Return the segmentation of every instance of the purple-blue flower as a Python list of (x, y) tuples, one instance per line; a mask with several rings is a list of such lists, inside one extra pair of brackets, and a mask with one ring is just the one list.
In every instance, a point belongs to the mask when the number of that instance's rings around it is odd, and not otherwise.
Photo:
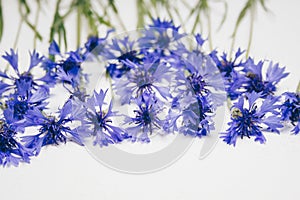
[(48, 116), (44, 115), (41, 111), (36, 108), (28, 111), (24, 121), (18, 125), (26, 127), (39, 127), (37, 135), (23, 136), (22, 141), (24, 142), (26, 147), (31, 149), (35, 152), (35, 156), (39, 154), (42, 147), (48, 145), (58, 145), (61, 143), (66, 143), (67, 141), (71, 141), (75, 142), (80, 145), (83, 145), (81, 137), (78, 133), (76, 128), (71, 129), (70, 124), (75, 117), (71, 114), (73, 114), (71, 101), (67, 101), (64, 106), (60, 109), (58, 118), (54, 116)]
[(280, 106), (277, 104), (278, 98), (273, 97), (269, 96), (261, 102), (261, 107), (258, 103), (261, 97), (261, 93), (251, 92), (253, 93), (246, 93), (245, 96), (240, 96), (237, 101), (231, 108), (231, 121), (228, 123), (229, 127), (224, 133), (221, 133), (221, 137), (223, 141), (230, 145), (233, 143), (234, 147), (239, 136), (242, 140), (245, 136), (249, 138), (254, 137), (254, 140), (261, 143), (265, 143), (267, 138), (263, 135), (263, 131), (268, 131), (275, 132), (279, 134), (279, 128), (283, 127), (280, 121), (279, 113), (277, 110)]
[(292, 131), (294, 134), (298, 134), (300, 131), (300, 97), (299, 93), (285, 92), (283, 95), (284, 101), (280, 108), (281, 112), (281, 119), (285, 121), (290, 121), (291, 123), (294, 127)]
[(84, 74), (81, 65), (84, 61), (84, 57), (82, 51), (80, 48), (75, 51), (71, 51), (67, 53), (64, 55), (62, 54), (59, 47), (55, 41), (54, 41), (50, 44), (49, 51), (50, 59), (45, 59), (42, 66), (47, 72), (47, 74), (49, 74), (50, 79), (57, 81), (63, 84), (64, 87), (69, 91), (71, 90), (67, 88), (70, 86), (72, 90), (80, 86), (80, 84), (86, 83), (88, 81), (87, 74)]
[(133, 99), (142, 96), (145, 92), (150, 93), (158, 93), (161, 97), (165, 98), (170, 97), (170, 90), (169, 86), (165, 84), (165, 82), (170, 83), (171, 77), (171, 68), (165, 62), (161, 62), (159, 58), (155, 56), (153, 57), (149, 55), (144, 58), (142, 63), (140, 64), (135, 63), (128, 60), (124, 61), (127, 65), (131, 67), (131, 70), (123, 77), (119, 79), (115, 80), (114, 87), (116, 90), (116, 94), (120, 96), (122, 104), (129, 103)]
[(91, 54), (91, 53), (95, 56), (103, 54), (106, 54), (109, 49), (108, 47), (107, 49), (107, 39), (110, 33), (114, 31), (113, 29), (109, 30), (108, 30), (105, 36), (106, 37), (101, 38), (97, 36), (90, 36), (87, 41), (84, 45), (84, 51), (83, 56), (86, 60)]
[[(208, 135), (214, 128), (214, 123), (212, 119), (218, 106), (224, 103), (225, 99), (224, 90), (223, 80), (219, 71), (210, 57), (198, 51), (188, 53), (187, 59), (184, 62), (184, 69), (177, 69), (175, 80), (175, 89), (172, 94), (173, 98), (173, 101), (164, 125), (164, 129), (169, 132), (173, 130), (183, 134), (200, 137)], [(182, 119), (180, 125), (178, 123), (178, 119)]]
[(27, 70), (21, 73), (19, 70), (18, 61), (18, 54), (16, 53), (11, 49), (10, 53), (6, 52), (6, 55), (2, 56), (10, 65), (13, 68), (15, 75), (9, 75), (5, 72), (0, 71), (0, 75), (3, 79), (0, 83), (0, 91), (1, 95), (7, 91), (12, 90), (16, 90), (17, 93), (22, 96), (27, 96), (34, 90), (36, 90), (42, 86), (43, 87), (47, 87), (51, 86), (51, 82), (47, 82), (48, 78), (48, 74), (47, 73), (43, 76), (39, 78), (34, 77), (32, 71), (32, 69), (38, 66), (43, 61), (44, 57), (42, 56), (34, 50), (30, 55), (30, 64)]
[(112, 102), (106, 107), (105, 99), (107, 91), (100, 90), (99, 94), (95, 91), (93, 96), (87, 99), (87, 101), (82, 108), (82, 113), (84, 113), (84, 117), (80, 120), (82, 124), (80, 129), (81, 133), (84, 137), (94, 137), (93, 145), (99, 145), (100, 147), (104, 146), (108, 146), (110, 144), (118, 143), (124, 140), (127, 136), (126, 132), (121, 128), (117, 127), (113, 125), (113, 118), (117, 116), (117, 113), (112, 111)]
[(160, 18), (156, 18), (158, 19), (152, 19), (152, 24), (151, 24), (142, 31), (143, 35), (144, 36), (140, 37), (138, 41), (140, 48), (154, 48), (154, 49), (162, 52), (162, 55), (166, 55), (164, 51), (171, 48), (171, 44), (177, 42), (187, 34), (183, 34), (179, 33), (179, 30), (180, 26), (176, 27), (171, 19), (171, 21), (164, 20), (160, 20)]
[(3, 167), (12, 165), (17, 167), (20, 162), (24, 162), (29, 163), (30, 159), (29, 157), (32, 155), (31, 151), (27, 148), (23, 146), (23, 144), (19, 141), (17, 137), (17, 133), (14, 126), (13, 126), (9, 124), (5, 121), (6, 120), (0, 119), (0, 163)]
[(149, 135), (153, 135), (151, 134), (156, 130), (161, 129), (162, 124), (163, 124), (161, 119), (158, 116), (162, 109), (162, 107), (155, 97), (154, 94), (148, 93), (144, 93), (143, 95), (135, 99), (136, 104), (138, 108), (133, 111), (135, 116), (133, 117), (127, 117), (125, 120), (125, 124), (128, 124), (129, 126), (126, 130), (131, 139), (132, 142), (140, 141), (143, 142), (150, 142)]
[(262, 69), (265, 62), (261, 61), (256, 64), (255, 64), (253, 59), (249, 58), (246, 62), (243, 71), (245, 72), (246, 80), (245, 85), (244, 87), (246, 91), (244, 92), (249, 92), (249, 93), (253, 92), (253, 91), (258, 93), (261, 92), (263, 98), (267, 97), (269, 95), (273, 95), (276, 90), (276, 86), (283, 78), (287, 77), (289, 73), (285, 72), (285, 67), (281, 68), (280, 68), (278, 63), (274, 64), (270, 62), (266, 73), (266, 77), (263, 77), (262, 73)]
[(247, 80), (241, 70), (242, 70), (245, 64), (245, 62), (244, 61), (240, 59), (241, 55), (245, 52), (239, 48), (235, 54), (235, 57), (232, 59), (228, 59), (227, 53), (223, 53), (223, 55), (219, 58), (217, 54), (219, 53), (215, 50), (209, 54), (212, 59), (213, 59), (221, 73), (223, 77), (226, 91), (228, 96), (231, 100), (234, 100), (238, 98), (242, 93), (241, 89), (243, 85), (246, 81)]
[(108, 75), (113, 78), (119, 78), (128, 72), (131, 68), (125, 61), (129, 61), (138, 64), (142, 61), (141, 56), (139, 51), (135, 50), (136, 46), (136, 42), (135, 41), (131, 41), (129, 37), (128, 36), (121, 39), (112, 39), (112, 44), (109, 44), (107, 48), (108, 50), (104, 53), (101, 55), (108, 61), (108, 65), (106, 70)]
[(9, 123), (12, 123), (23, 119), (26, 115), (28, 110), (32, 110), (34, 108), (41, 110), (45, 109), (48, 103), (49, 102), (45, 101), (49, 96), (49, 92), (48, 88), (42, 87), (36, 91), (32, 94), (31, 94), (27, 97), (21, 96), (17, 94), (13, 94), (9, 96), (7, 101), (5, 103), (5, 107), (3, 111), (4, 115), (4, 116)]

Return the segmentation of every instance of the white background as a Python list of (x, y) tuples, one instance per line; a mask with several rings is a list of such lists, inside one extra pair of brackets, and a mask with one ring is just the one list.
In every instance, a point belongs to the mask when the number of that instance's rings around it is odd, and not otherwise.
[[(279, 135), (267, 133), (267, 144), (261, 145), (250, 140), (239, 140), (235, 148), (227, 145), (220, 141), (212, 153), (205, 160), (198, 160), (198, 148), (194, 147), (183, 156), (178, 162), (167, 168), (155, 173), (143, 175), (132, 175), (117, 172), (105, 167), (92, 158), (85, 149), (70, 143), (59, 147), (53, 147), (45, 148), (37, 158), (33, 158), (30, 164), (22, 164), (17, 168), (0, 168), (0, 199), (20, 199), (24, 200), (45, 199), (104, 199), (210, 199), (300, 199), (300, 193), (299, 187), (300, 181), (300, 136), (293, 136), (287, 131)], [(300, 3), (296, 0), (285, 1), (269, 0), (266, 5), (272, 12), (268, 14), (259, 9), (255, 24), (251, 55), (258, 59), (269, 59), (279, 63), (291, 73), (289, 77), (280, 83), (280, 91), (288, 90), (294, 91), (299, 80), (300, 11), (299, 13)], [(16, 34), (18, 21), (17, 4), (11, 1), (3, 1), (5, 25), (4, 35), (0, 45), (1, 54), (11, 49)], [(214, 46), (222, 50), (229, 50), (230, 44), (230, 35), (233, 29), (234, 22), (244, 2), (239, 0), (231, 0), (228, 6), (229, 10), (227, 21), (221, 31), (214, 34)], [(128, 30), (134, 30), (136, 20), (134, 6), (135, 1), (120, 1), (116, 2), (122, 7), (121, 12)], [(27, 52), (33, 48), (32, 32), (25, 27), (21, 33), (18, 45), (19, 53), (26, 60)], [(41, 15), (39, 23), (43, 24), (42, 33), (48, 36), (49, 26), (52, 20), (52, 14), (45, 12), (54, 8), (54, 1), (48, 1), (48, 5), (44, 5), (45, 13)], [(236, 44), (246, 49), (249, 21), (245, 21), (238, 33)], [(37, 50), (43, 53), (47, 52), (47, 39), (42, 43), (38, 43)], [(222, 10), (219, 6), (212, 16), (213, 22), (220, 14)], [(71, 31), (68, 37), (75, 40), (76, 35)], [(5, 66), (1, 60), (1, 70)], [(70, 27), (74, 25), (70, 19)], [(21, 62), (27, 62), (21, 59)]]

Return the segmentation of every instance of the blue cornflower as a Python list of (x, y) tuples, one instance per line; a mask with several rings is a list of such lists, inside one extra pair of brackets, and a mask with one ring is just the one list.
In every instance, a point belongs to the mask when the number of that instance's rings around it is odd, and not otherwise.
[(208, 56), (202, 53), (191, 52), (185, 61), (185, 70), (177, 70), (176, 75), (176, 86), (179, 92), (180, 93), (184, 93), (193, 95), (194, 97), (203, 96), (208, 94), (212, 94), (217, 95), (218, 93), (217, 91), (221, 92), (224, 91), (224, 82), (219, 72), (212, 59)]
[(155, 129), (156, 130), (161, 129), (162, 124), (163, 124), (161, 119), (159, 119), (158, 114), (162, 111), (161, 106), (153, 94), (148, 93), (144, 93), (141, 97), (135, 99), (136, 104), (139, 108), (135, 110), (134, 109), (135, 117), (130, 118), (129, 116), (125, 120), (125, 124), (129, 124), (131, 126), (126, 129), (130, 137), (132, 142), (140, 141), (143, 142), (150, 142), (149, 135), (151, 135)]
[(224, 79), (225, 87), (228, 97), (232, 100), (234, 100), (238, 98), (242, 93), (241, 89), (243, 85), (246, 81), (247, 80), (243, 73), (241, 71), (245, 64), (245, 62), (244, 61), (239, 59), (240, 57), (244, 52), (239, 48), (235, 54), (235, 55), (234, 59), (230, 60), (228, 60), (227, 55), (227, 53), (223, 53), (223, 55), (219, 58), (217, 54), (217, 50), (210, 53), (211, 58), (213, 59), (221, 73)]
[(124, 140), (127, 136), (126, 132), (122, 129), (113, 125), (112, 122), (113, 117), (118, 115), (117, 113), (112, 111), (112, 103), (111, 101), (106, 111), (104, 108), (106, 104), (105, 99), (107, 91), (100, 90), (99, 94), (95, 91), (93, 96), (88, 99), (86, 104), (82, 107), (85, 114), (85, 116), (80, 120), (82, 124), (82, 134), (86, 137), (90, 136), (95, 137), (93, 144), (95, 145), (99, 145), (100, 147), (104, 146), (108, 146), (110, 144), (118, 143)]
[(242, 67), (244, 64), (243, 60), (240, 60), (238, 63), (238, 60), (240, 57), (245, 51), (241, 51), (240, 47), (235, 54), (235, 55), (234, 59), (230, 60), (229, 61), (227, 57), (227, 53), (224, 52), (220, 59), (219, 59), (217, 55), (218, 53), (215, 49), (214, 51), (210, 53), (211, 58), (213, 59), (216, 64), (216, 65), (218, 68), (222, 73), (224, 77), (231, 78), (231, 74), (233, 70), (234, 71), (235, 68)]
[(123, 61), (128, 61), (139, 64), (142, 60), (141, 57), (140, 52), (134, 49), (136, 46), (135, 41), (130, 41), (129, 37), (128, 36), (121, 39), (112, 39), (112, 44), (108, 44), (108, 51), (107, 51), (101, 55), (105, 58), (105, 59), (109, 61), (109, 63), (107, 67), (107, 74), (111, 76), (109, 77), (115, 78), (119, 78), (128, 72), (131, 68), (128, 64)]
[(18, 60), (18, 54), (16, 53), (11, 49), (10, 55), (7, 51), (5, 56), (1, 56), (6, 60), (7, 60), (15, 72), (16, 75), (12, 76), (11, 76), (6, 73), (0, 71), (0, 77), (4, 78), (8, 82), (0, 81), (0, 93), (2, 94), (7, 91), (14, 89), (15, 89), (18, 94), (22, 96), (26, 96), (30, 94), (33, 90), (37, 90), (37, 89), (42, 86), (44, 87), (48, 87), (52, 84), (47, 82), (48, 78), (48, 74), (46, 73), (43, 77), (39, 78), (34, 78), (34, 77), (31, 70), (36, 67), (43, 61), (44, 57), (39, 55), (35, 50), (31, 53), (30, 54), (30, 64), (27, 71), (26, 71), (22, 73), (19, 71)]
[[(173, 93), (174, 97), (170, 112), (172, 116), (168, 116), (164, 125), (164, 129), (168, 130), (172, 129), (177, 130), (182, 134), (200, 137), (208, 135), (210, 130), (214, 129), (214, 125), (212, 118), (218, 105), (222, 105), (225, 100), (225, 96), (221, 94), (224, 90), (223, 81), (219, 71), (210, 57), (199, 52), (191, 52), (188, 56), (185, 62), (185, 70), (178, 70), (176, 73), (176, 81), (175, 90)], [(177, 128), (179, 118), (182, 122), (180, 128)]]
[(69, 55), (66, 59), (59, 62), (58, 65), (57, 73), (58, 79), (64, 83), (66, 83), (72, 85), (72, 87), (78, 87), (76, 86), (80, 85), (80, 81), (81, 81), (83, 76), (81, 66), (82, 61), (83, 63), (83, 59), (81, 56), (79, 51), (75, 51), (77, 52), (70, 52), (68, 53)]
[(160, 57), (152, 57), (149, 55), (143, 59), (143, 63), (139, 64), (132, 62), (128, 60), (124, 61), (127, 65), (131, 67), (131, 70), (123, 77), (119, 79), (115, 80), (114, 86), (116, 89), (116, 93), (120, 96), (122, 104), (129, 103), (133, 99), (140, 96), (145, 92), (149, 93), (153, 93), (157, 92), (161, 97), (166, 98), (170, 96), (169, 90), (170, 90), (169, 86), (165, 85), (165, 81), (170, 84), (171, 75), (170, 77), (171, 67), (164, 62), (160, 62)]
[(274, 97), (268, 96), (262, 103), (259, 107), (257, 103), (262, 94), (253, 92), (251, 93), (246, 93), (245, 96), (241, 96), (238, 98), (238, 102), (234, 103), (231, 109), (231, 121), (227, 124), (230, 126), (225, 133), (221, 133), (222, 135), (223, 141), (230, 145), (233, 144), (235, 147), (237, 138), (239, 137), (243, 139), (245, 137), (252, 138), (250, 137), (255, 137), (255, 141), (262, 143), (266, 143), (266, 139), (263, 134), (263, 131), (269, 131), (279, 133), (278, 127), (279, 128), (283, 127), (280, 122), (279, 113), (277, 110), (280, 107), (276, 103), (279, 99)]
[(282, 104), (280, 108), (281, 112), (281, 119), (285, 121), (290, 121), (293, 126), (295, 126), (293, 130), (291, 131), (295, 134), (298, 134), (300, 131), (300, 97), (299, 93), (285, 92), (283, 95), (284, 99), (284, 103)]
[(162, 51), (162, 55), (165, 55), (164, 51), (171, 48), (171, 44), (177, 41), (178, 41), (185, 36), (187, 35), (185, 34), (180, 34), (179, 31), (180, 26), (177, 27), (174, 25), (172, 20), (170, 21), (165, 20), (161, 21), (160, 18), (156, 18), (158, 19), (152, 19), (152, 24), (150, 25), (142, 31), (143, 35), (138, 41), (140, 47), (143, 48), (153, 48), (157, 50)]
[(256, 64), (254, 63), (253, 59), (249, 58), (245, 63), (243, 71), (245, 72), (247, 80), (246, 80), (244, 88), (245, 88), (246, 92), (252, 93), (251, 92), (253, 91), (258, 93), (261, 92), (263, 98), (267, 97), (269, 95), (273, 95), (273, 94), (276, 90), (276, 86), (280, 81), (282, 79), (288, 76), (289, 73), (285, 73), (285, 67), (281, 68), (280, 68), (278, 63), (273, 65), (273, 62), (270, 62), (269, 66), (266, 73), (266, 77), (264, 78), (263, 79), (262, 72), (262, 68), (264, 63), (265, 62), (261, 61)]
[(80, 145), (83, 145), (80, 135), (77, 132), (76, 128), (71, 129), (69, 125), (75, 117), (71, 114), (73, 114), (71, 101), (67, 101), (59, 112), (59, 116), (58, 120), (55, 116), (45, 116), (41, 111), (36, 108), (27, 111), (27, 114), (25, 118), (25, 121), (19, 124), (20, 126), (29, 127), (40, 127), (36, 135), (27, 136), (23, 136), (22, 140), (27, 148), (33, 149), (33, 150), (37, 156), (39, 154), (42, 147), (48, 145), (58, 145), (61, 143), (65, 143), (69, 140), (75, 142)]
[(93, 55), (97, 55), (106, 54), (107, 50), (108, 52), (107, 48), (105, 48), (107, 44), (107, 39), (110, 33), (114, 31), (113, 29), (109, 30), (108, 30), (105, 36), (106, 37), (101, 38), (97, 36), (90, 36), (87, 41), (84, 45), (84, 51), (83, 56), (84, 58), (88, 58), (91, 52)]
[(29, 163), (30, 159), (29, 158), (32, 154), (30, 150), (23, 146), (20, 142), (17, 137), (17, 133), (14, 126), (9, 125), (7, 122), (2, 119), (0, 119), (0, 165), (5, 166), (3, 167), (12, 165), (17, 166), (20, 162), (24, 162)]
[(4, 116), (9, 123), (11, 123), (24, 119), (25, 115), (26, 115), (28, 110), (35, 108), (42, 110), (47, 106), (48, 102), (44, 101), (49, 97), (49, 92), (48, 88), (42, 87), (35, 92), (27, 97), (21, 96), (17, 94), (13, 94), (9, 96), (8, 100), (6, 101), (6, 105), (4, 111), (3, 110)]
[[(51, 78), (62, 83), (66, 87), (70, 84), (73, 89), (77, 87), (82, 83), (87, 81), (87, 75), (83, 73), (83, 71), (80, 65), (84, 62), (84, 58), (82, 54), (82, 49), (80, 49), (66, 53), (66, 58), (63, 54), (62, 55), (59, 47), (55, 41), (54, 41), (50, 44), (49, 51), (49, 55), (53, 57), (54, 57), (53, 59), (45, 59), (45, 61), (42, 66), (48, 73)], [(56, 56), (60, 57), (60, 60), (56, 61), (55, 62), (54, 58)]]

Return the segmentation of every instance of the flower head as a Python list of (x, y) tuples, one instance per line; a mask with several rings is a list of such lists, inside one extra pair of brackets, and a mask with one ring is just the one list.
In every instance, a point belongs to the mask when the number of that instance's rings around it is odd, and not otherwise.
[[(181, 70), (177, 70), (176, 77), (175, 89), (173, 93), (174, 98), (173, 99), (172, 105), (164, 125), (164, 130), (177, 130), (185, 135), (195, 136), (200, 137), (208, 135), (213, 128), (214, 130), (214, 124), (212, 118), (217, 107), (225, 101), (225, 96), (221, 95), (224, 90), (223, 81), (219, 71), (210, 57), (198, 51), (195, 51), (188, 54), (186, 61), (184, 63), (184, 68)], [(178, 120), (181, 119), (181, 125), (178, 127)]]
[(42, 87), (35, 92), (27, 97), (22, 96), (15, 94), (10, 95), (7, 101), (6, 102), (6, 106), (4, 110), (4, 115), (6, 119), (9, 123), (12, 123), (23, 119), (26, 115), (28, 110), (32, 110), (34, 108), (41, 110), (45, 109), (48, 103), (45, 100), (49, 97), (49, 93), (48, 88)]
[(105, 99), (107, 91), (100, 90), (99, 94), (95, 91), (93, 96), (88, 99), (86, 104), (82, 107), (83, 109), (84, 117), (80, 120), (82, 124), (82, 134), (86, 137), (94, 137), (94, 145), (99, 145), (100, 147), (104, 146), (108, 146), (110, 144), (118, 143), (124, 140), (127, 136), (126, 132), (122, 129), (113, 125), (113, 118), (118, 114), (112, 111), (112, 105), (111, 101), (106, 111), (105, 109)]
[(180, 26), (176, 27), (171, 19), (171, 21), (164, 20), (160, 20), (160, 18), (156, 18), (158, 19), (152, 19), (152, 24), (150, 24), (148, 28), (145, 28), (144, 32), (143, 30), (143, 35), (138, 41), (141, 48), (153, 48), (159, 51), (162, 51), (162, 55), (166, 54), (165, 53), (164, 50), (170, 49), (172, 43), (178, 41), (183, 37), (187, 35), (185, 34), (180, 34), (179, 31)]
[(119, 78), (128, 72), (131, 68), (125, 61), (129, 61), (138, 64), (142, 61), (141, 57), (140, 52), (134, 49), (136, 46), (135, 42), (130, 40), (131, 39), (127, 36), (122, 39), (112, 39), (112, 45), (111, 43), (108, 47), (109, 50), (105, 53), (101, 55), (110, 62), (109, 63), (107, 67), (107, 74), (111, 76), (109, 77), (115, 78)]
[[(10, 66), (14, 69), (15, 75), (8, 75), (7, 73), (1, 72), (0, 73), (0, 77), (4, 78), (4, 80), (0, 82), (0, 93), (3, 93), (2, 94), (7, 91), (14, 89), (19, 95), (24, 96), (28, 96), (34, 90), (36, 90), (42, 86), (47, 87), (51, 86), (51, 82), (47, 83), (48, 78), (48, 74), (47, 73), (43, 76), (40, 78), (36, 78), (33, 76), (32, 69), (36, 67), (43, 61), (44, 57), (39, 55), (40, 54), (35, 51), (33, 51), (30, 55), (30, 64), (27, 71), (24, 71), (22, 74), (19, 70), (18, 61), (18, 54), (16, 53), (11, 49), (10, 55), (7, 51), (6, 55), (2, 56), (5, 60), (9, 62)], [(6, 80), (6, 82), (3, 81)]]
[[(280, 106), (275, 103), (278, 101), (278, 98), (272, 97), (267, 97), (262, 103), (260, 108), (257, 103), (262, 94), (253, 92), (251, 93), (246, 93), (245, 97), (241, 95), (238, 99), (238, 102), (233, 105), (231, 109), (231, 121), (228, 123), (229, 127), (226, 132), (222, 134), (223, 141), (230, 145), (232, 144), (235, 146), (237, 138), (239, 137), (243, 139), (245, 137), (252, 138), (250, 137), (255, 137), (255, 141), (262, 143), (266, 143), (266, 138), (264, 137), (263, 132), (265, 130), (274, 132), (279, 133), (278, 128), (283, 127), (280, 122), (280, 118), (276, 116), (279, 114), (277, 110)], [(262, 128), (265, 127), (265, 129)]]
[(0, 165), (5, 166), (13, 165), (17, 167), (20, 162), (25, 162), (29, 163), (30, 159), (29, 158), (32, 154), (30, 150), (25, 147), (18, 141), (17, 137), (17, 133), (14, 127), (10, 125), (5, 121), (1, 119), (0, 122)]
[(299, 93), (296, 93), (286, 92), (283, 94), (284, 100), (284, 101), (280, 108), (281, 112), (281, 119), (285, 121), (290, 121), (294, 128), (292, 131), (294, 134), (298, 134), (300, 131), (300, 97)]
[(288, 76), (289, 73), (284, 72), (286, 67), (280, 68), (278, 63), (273, 65), (273, 62), (270, 62), (265, 78), (263, 78), (262, 73), (262, 69), (264, 62), (261, 61), (256, 64), (254, 63), (253, 59), (249, 58), (245, 64), (243, 71), (245, 72), (245, 75), (247, 79), (244, 87), (246, 91), (247, 92), (251, 93), (253, 91), (258, 93), (260, 92), (262, 93), (262, 97), (267, 97), (268, 95), (272, 95), (276, 90), (276, 86), (280, 81), (282, 79)]
[(130, 61), (124, 61), (127, 65), (131, 67), (130, 72), (120, 79), (116, 80), (114, 85), (117, 90), (116, 92), (121, 98), (121, 104), (129, 103), (133, 98), (141, 97), (143, 93), (153, 93), (157, 92), (161, 97), (166, 98), (170, 96), (169, 87), (165, 85), (164, 81), (170, 82), (170, 76), (171, 68), (164, 62), (160, 62), (160, 59), (157, 57), (152, 57), (149, 55), (142, 60), (144, 61), (140, 64), (137, 64)]
[(110, 33), (114, 31), (113, 29), (109, 30), (108, 30), (105, 37), (101, 38), (96, 36), (90, 36), (85, 44), (84, 43), (85, 50), (82, 57), (87, 58), (90, 54), (91, 53), (95, 55), (98, 55), (105, 54), (107, 50), (106, 49), (107, 37), (108, 37)]
[(227, 53), (223, 53), (223, 55), (219, 58), (217, 55), (217, 51), (212, 51), (214, 52), (210, 53), (210, 57), (213, 59), (221, 73), (223, 77), (226, 91), (228, 96), (231, 100), (234, 100), (238, 98), (238, 96), (242, 94), (241, 88), (246, 81), (246, 77), (244, 75), (241, 70), (242, 70), (245, 64), (244, 60), (240, 60), (240, 56), (242, 55), (244, 51), (243, 51), (239, 48), (235, 54), (235, 55), (234, 59), (230, 60), (228, 60), (227, 55)]
[(72, 115), (72, 104), (68, 100), (59, 112), (59, 117), (51, 116), (45, 116), (41, 111), (36, 108), (28, 111), (25, 120), (21, 125), (25, 127), (35, 126), (40, 127), (36, 135), (26, 136), (22, 136), (22, 140), (27, 148), (33, 149), (36, 155), (39, 154), (42, 147), (48, 145), (58, 145), (61, 143), (65, 143), (68, 141), (73, 141), (83, 146), (81, 138), (76, 129), (71, 129), (68, 123), (72, 122), (74, 118)]
[(133, 111), (135, 115), (134, 117), (127, 117), (124, 122), (130, 126), (127, 130), (128, 134), (131, 138), (132, 142), (138, 141), (145, 142), (150, 142), (149, 135), (151, 135), (152, 134), (154, 130), (160, 129), (162, 124), (162, 121), (163, 120), (159, 119), (158, 115), (161, 111), (161, 106), (153, 94), (148, 93), (144, 93), (142, 96), (136, 99), (136, 103), (138, 107), (137, 109)]

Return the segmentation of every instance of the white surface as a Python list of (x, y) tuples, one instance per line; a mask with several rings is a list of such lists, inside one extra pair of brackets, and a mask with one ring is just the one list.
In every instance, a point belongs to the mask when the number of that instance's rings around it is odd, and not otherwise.
[[(203, 160), (198, 160), (199, 149), (195, 146), (181, 159), (170, 167), (156, 173), (144, 175), (132, 175), (119, 173), (105, 167), (92, 158), (84, 148), (71, 144), (54, 147), (45, 148), (37, 158), (33, 158), (31, 164), (23, 164), (16, 168), (10, 168), (0, 169), (0, 199), (20, 199), (24, 200), (47, 199), (87, 199), (91, 200), (98, 199), (204, 199), (263, 199), (300, 199), (299, 185), (300, 175), (300, 136), (292, 136), (286, 132), (281, 135), (267, 134), (267, 145), (261, 145), (249, 140), (239, 140), (235, 148), (219, 142), (210, 156)], [(251, 53), (257, 59), (270, 59), (285, 65), (291, 74), (287, 79), (281, 82), (281, 90), (295, 90), (299, 76), (300, 14), (300, 2), (295, 0), (283, 1), (269, 0), (267, 5), (274, 14), (266, 14), (260, 11), (255, 24), (255, 29)], [(229, 49), (230, 45), (229, 37), (236, 17), (241, 7), (240, 0), (231, 0), (229, 6), (229, 15), (226, 23), (221, 31), (214, 35), (214, 45), (222, 49)], [(0, 48), (2, 53), (12, 46), (17, 28), (16, 5), (4, 2), (6, 23), (4, 36)], [(32, 49), (31, 32), (24, 28), (21, 34), (18, 46), (19, 52), (26, 58), (27, 49)], [(129, 4), (124, 1), (118, 1), (123, 7), (121, 14), (128, 16), (126, 22), (129, 30), (134, 28), (134, 12), (129, 12)], [(236, 43), (246, 48), (248, 32), (248, 26), (246, 20), (238, 33), (238, 39)], [(48, 26), (51, 21), (51, 15), (41, 15), (41, 22), (46, 24), (43, 33), (48, 35)], [(38, 51), (47, 53), (47, 41), (43, 44), (39, 44)], [(134, 2), (129, 1), (133, 7)], [(11, 22), (7, 21), (9, 17)]]

